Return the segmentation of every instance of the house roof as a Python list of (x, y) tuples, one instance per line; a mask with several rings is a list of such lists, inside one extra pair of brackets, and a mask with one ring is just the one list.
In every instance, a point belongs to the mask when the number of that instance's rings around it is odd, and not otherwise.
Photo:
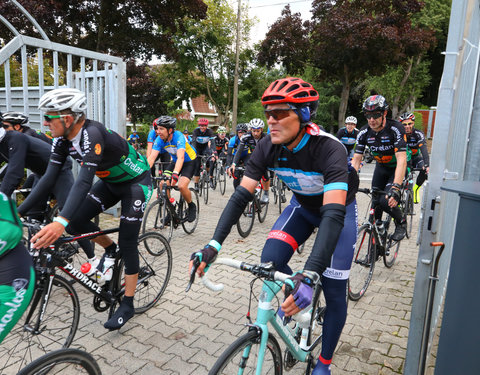
[(211, 106), (211, 108), (204, 94), (199, 96), (191, 99), (191, 106), (192, 104), (193, 113), (205, 115), (210, 114), (214, 116), (218, 115), (216, 111), (215, 107)]

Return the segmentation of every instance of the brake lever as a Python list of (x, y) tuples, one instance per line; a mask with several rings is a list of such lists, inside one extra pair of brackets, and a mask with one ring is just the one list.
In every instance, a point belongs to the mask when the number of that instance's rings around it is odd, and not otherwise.
[(195, 275), (198, 268), (201, 262), (200, 261), (199, 256), (195, 256), (193, 260), (193, 264), (190, 273), (190, 279), (188, 284), (185, 290), (185, 292), (188, 292), (193, 284), (195, 279)]

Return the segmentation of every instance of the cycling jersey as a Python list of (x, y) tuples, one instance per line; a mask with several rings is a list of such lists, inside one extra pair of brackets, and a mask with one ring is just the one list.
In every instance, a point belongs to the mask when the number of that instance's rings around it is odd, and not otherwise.
[[(412, 157), (415, 158), (423, 157), (425, 167), (429, 166), (429, 157), (425, 138), (423, 133), (419, 130), (413, 129), (410, 134), (406, 134), (407, 140), (407, 144), (412, 153)], [(420, 154), (419, 152), (420, 149)]]
[[(240, 142), (240, 138), (236, 135), (231, 138), (230, 139), (228, 143), (227, 154), (227, 165), (231, 165), (233, 161), (234, 155), (236, 154), (238, 146)], [(241, 160), (245, 159), (249, 152), (249, 150), (248, 149), (244, 149), (240, 155)]]
[(307, 131), (298, 145), (291, 151), (283, 146), (271, 144), (270, 134), (263, 138), (258, 144), (246, 168), (244, 175), (258, 181), (268, 168), (274, 171), (278, 176), (293, 192), (301, 205), (310, 209), (317, 209), (323, 205), (323, 193), (330, 190), (347, 190), (347, 205), (353, 201), (358, 187), (358, 175), (352, 171), (348, 172), (347, 155), (345, 149), (337, 138), (315, 126), (314, 130)]
[(21, 241), (22, 235), (22, 225), (19, 219), (16, 211), (14, 202), (4, 194), (0, 192), (0, 344), (13, 327), (20, 318), (27, 307), (33, 293), (35, 283), (34, 280), (35, 274), (31, 257)]
[(130, 134), (127, 140), (130, 142), (136, 142), (140, 138), (138, 134)]
[(207, 128), (205, 132), (202, 132), (200, 128), (195, 128), (192, 134), (192, 143), (196, 150), (198, 155), (203, 155), (206, 150), (210, 150), (210, 152), (213, 148), (212, 146), (208, 147), (209, 142), (214, 140), (215, 136), (215, 135), (212, 130), (212, 129)]
[(151, 143), (153, 144), (158, 136), (157, 135), (155, 129), (152, 129), (148, 134), (147, 139), (147, 143)]
[[(0, 142), (0, 162), (7, 162), (8, 165), (4, 175), (3, 180), (0, 186), (0, 191), (10, 196), (20, 184), (25, 175), (24, 167), (39, 175), (43, 175), (47, 168), (50, 157), (50, 146), (46, 143), (37, 138), (28, 136), (22, 133), (15, 131), (7, 131), (4, 137)], [(62, 169), (71, 170), (72, 163), (69, 159)]]
[(242, 158), (246, 157), (244, 155), (244, 150), (246, 150), (248, 154), (252, 153), (256, 146), (258, 142), (266, 136), (263, 132), (261, 135), (259, 139), (255, 139), (255, 138), (252, 133), (249, 132), (241, 137), (240, 142), (237, 148), (233, 162), (234, 164), (238, 164)]
[(337, 137), (344, 145), (349, 153), (353, 148), (356, 142), (357, 137), (359, 132), (359, 130), (355, 128), (353, 130), (350, 134), (346, 127), (342, 127), (337, 133)]
[(397, 164), (395, 153), (405, 151), (407, 154), (407, 161), (409, 161), (411, 157), (411, 153), (407, 147), (406, 138), (404, 127), (401, 123), (387, 118), (384, 128), (378, 133), (371, 129), (368, 124), (361, 129), (357, 138), (357, 145), (354, 153), (363, 154), (366, 145), (368, 146), (377, 163), (390, 167), (395, 168)]
[(167, 152), (171, 155), (173, 162), (177, 161), (177, 150), (181, 149), (185, 150), (185, 162), (191, 161), (196, 159), (197, 153), (196, 149), (186, 140), (183, 134), (179, 130), (174, 130), (171, 141), (165, 141), (160, 138), (162, 137), (157, 137), (153, 146), (153, 150), (159, 151), (161, 153)]
[(226, 136), (222, 138), (221, 138), (217, 135), (214, 140), (216, 152), (219, 153), (223, 151), (225, 151), (225, 145), (228, 145), (229, 140)]

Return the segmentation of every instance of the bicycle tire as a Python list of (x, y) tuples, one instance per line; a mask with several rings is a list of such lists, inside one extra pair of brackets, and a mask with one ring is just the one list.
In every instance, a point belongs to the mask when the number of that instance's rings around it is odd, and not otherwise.
[[(78, 328), (80, 313), (80, 303), (76, 292), (68, 280), (59, 275), (54, 275), (49, 295), (48, 303), (44, 306), (44, 298), (48, 287), (43, 278), (39, 278), (29, 307), (19, 322), (4, 340), (0, 348), (0, 358), (5, 361), (0, 367), (0, 374), (11, 373), (15, 374), (26, 364), (47, 352), (70, 346)], [(38, 321), (42, 315), (42, 322)], [(38, 322), (38, 328), (34, 327)]]
[(377, 259), (376, 248), (372, 230), (370, 224), (365, 224), (359, 227), (352, 265), (348, 282), (348, 295), (351, 300), (356, 301), (360, 299), (365, 293), (372, 278), (376, 260)]
[(224, 166), (222, 165), (220, 169), (218, 182), (220, 186), (220, 190), (222, 197), (225, 193), (226, 189), (226, 174)]
[(260, 203), (258, 199), (255, 198), (256, 202), (255, 207), (256, 205), (257, 210), (257, 214), (259, 222), (262, 223), (265, 221), (267, 214), (269, 203)]
[[(199, 199), (198, 194), (196, 190), (192, 188), (188, 189), (191, 191), (192, 196), (192, 200), (196, 205), (196, 217), (194, 221), (193, 222), (189, 222), (184, 220), (182, 220), (182, 227), (186, 234), (192, 234), (195, 230), (198, 224), (199, 218), (199, 209), (200, 211)], [(183, 215), (187, 215), (188, 213), (188, 205), (182, 196), (181, 201), (182, 206), (180, 213), (180, 217), (183, 218)]]
[[(84, 351), (77, 349), (60, 349), (46, 354), (32, 362), (18, 373), (18, 375), (33, 375), (56, 374), (62, 374), (66, 373), (71, 374), (76, 374), (101, 375), (102, 373), (98, 364), (90, 354)], [(85, 370), (81, 372), (78, 370)]]
[(305, 241), (304, 243), (299, 246), (298, 245), (297, 251), (296, 249), (297, 254), (301, 255), (303, 252), (305, 245)]
[(407, 233), (406, 235), (409, 239), (412, 233), (413, 225), (414, 208), (413, 197), (413, 193), (409, 188), (406, 192), (405, 201), (405, 217), (407, 221)]
[(278, 179), (278, 183), (277, 187), (279, 198), (279, 213), (282, 213), (282, 204), (284, 204), (287, 202), (286, 195), (286, 189), (285, 185), (281, 179)]
[[(310, 346), (316, 342), (318, 342), (310, 354), (312, 359), (318, 359), (321, 351), (321, 341), (323, 334), (323, 325), (326, 308), (326, 303), (322, 291), (321, 285), (317, 284), (314, 295), (312, 299), (312, 311), (310, 320), (309, 331), (306, 344)], [(310, 363), (307, 365), (312, 371), (313, 367), (313, 363)], [(306, 373), (310, 373), (308, 370)]]
[(148, 206), (143, 218), (142, 225), (142, 233), (145, 233), (151, 231), (157, 232), (163, 235), (169, 241), (171, 240), (173, 233), (173, 225), (170, 219), (170, 225), (164, 225), (164, 219), (167, 215), (168, 210), (166, 205), (164, 203), (163, 199), (158, 199)]
[(135, 294), (135, 313), (137, 314), (145, 312), (154, 306), (163, 294), (168, 284), (172, 270), (172, 261), (173, 257), (170, 245), (167, 239), (159, 233), (152, 232), (148, 232), (139, 236), (138, 243), (139, 258), (140, 262), (139, 275), (139, 280)]
[(255, 218), (255, 200), (248, 203), (241, 215), (236, 224), (238, 232), (242, 238), (247, 238), (250, 233), (253, 227)]
[(274, 204), (277, 204), (278, 200), (278, 195), (277, 188), (278, 182), (278, 177), (276, 174), (272, 180), (271, 187), (270, 191), (271, 190), (272, 191), (274, 198)]
[(209, 192), (209, 179), (208, 175), (206, 171), (203, 171), (202, 173), (202, 177), (201, 177), (203, 181), (202, 185), (203, 189), (203, 193), (204, 203), (207, 204), (208, 204)]
[(212, 185), (212, 190), (216, 190), (217, 185), (218, 181), (218, 172), (217, 163), (215, 162), (212, 168), (213, 168), (212, 179), (213, 187)]
[(383, 255), (383, 260), (384, 264), (387, 268), (391, 268), (394, 264), (397, 258), (401, 241), (393, 241), (391, 238), (395, 230), (394, 219), (388, 216), (385, 224), (384, 224), (387, 231), (386, 239), (386, 247), (385, 251)]
[[(253, 374), (256, 372), (258, 352), (260, 343), (261, 333), (254, 328), (247, 333), (237, 339), (225, 350), (212, 367), (208, 374), (211, 375), (234, 374), (238, 373), (240, 362), (243, 368), (242, 374)], [(283, 373), (282, 364), (282, 353), (278, 342), (275, 337), (269, 333), (262, 370), (262, 374), (271, 374), (280, 375)], [(249, 358), (243, 358), (244, 349), (250, 346)]]

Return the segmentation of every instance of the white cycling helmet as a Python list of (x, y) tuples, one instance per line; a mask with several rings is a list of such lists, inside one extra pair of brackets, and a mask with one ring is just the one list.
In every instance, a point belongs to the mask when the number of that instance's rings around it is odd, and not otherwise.
[(38, 107), (41, 111), (46, 112), (59, 112), (68, 109), (75, 113), (85, 113), (87, 107), (85, 94), (81, 91), (76, 89), (70, 88), (58, 88), (60, 89), (55, 89), (44, 94), (40, 99)]
[(262, 120), (259, 118), (253, 118), (249, 123), (249, 127), (252, 129), (263, 129), (265, 125), (263, 120)]
[(345, 123), (352, 123), (356, 125), (357, 123), (357, 118), (353, 116), (350, 116), (346, 118)]
[(10, 112), (5, 112), (3, 115), (3, 120), (13, 125), (20, 124), (18, 125), (23, 125), (27, 123), (28, 121), (28, 117), (22, 113), (20, 112), (8, 111)]

